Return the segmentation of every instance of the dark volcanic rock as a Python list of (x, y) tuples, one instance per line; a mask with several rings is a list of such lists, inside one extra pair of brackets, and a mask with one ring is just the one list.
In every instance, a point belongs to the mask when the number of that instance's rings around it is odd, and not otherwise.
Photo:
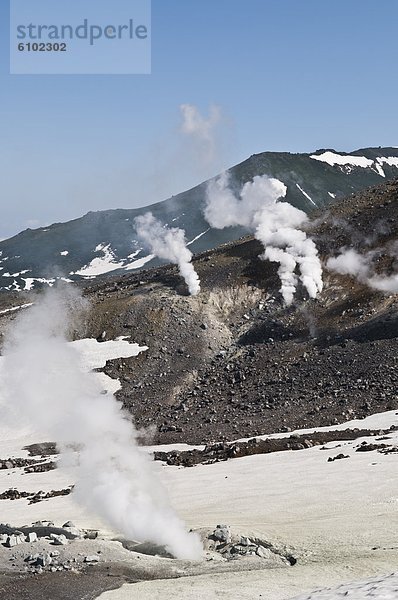
[[(101, 337), (104, 331), (108, 340), (124, 335), (149, 348), (136, 357), (110, 360), (103, 371), (120, 380), (123, 388), (116, 395), (132, 416), (142, 441), (160, 443), (210, 443), (275, 432), (334, 425), (382, 411), (398, 409), (396, 338), (398, 334), (398, 296), (372, 290), (350, 277), (324, 271), (324, 290), (316, 300), (309, 300), (300, 288), (293, 305), (287, 308), (281, 302), (276, 264), (258, 259), (262, 249), (258, 241), (245, 237), (236, 242), (197, 255), (193, 262), (201, 280), (201, 293), (196, 297), (187, 296), (176, 266), (170, 265), (110, 279), (103, 283), (88, 282), (84, 291), (92, 307), (86, 321), (77, 327), (75, 337)], [(398, 182), (394, 181), (341, 200), (323, 213), (319, 212), (308, 226), (309, 234), (315, 239), (324, 262), (344, 245), (352, 245), (360, 252), (382, 248), (393, 249), (398, 237)], [(376, 272), (387, 274), (396, 273), (395, 256), (387, 252), (377, 254)], [(34, 448), (33, 454), (46, 453), (49, 449)]]
[[(204, 450), (174, 451), (165, 452), (159, 451), (154, 451), (154, 459), (165, 462), (169, 465), (189, 467), (199, 464), (209, 464), (234, 458), (239, 458), (247, 456), (292, 450), (297, 451), (334, 441), (345, 440), (353, 440), (367, 436), (377, 436), (380, 432), (369, 430), (349, 429), (347, 430), (325, 431), (302, 435), (294, 434), (288, 437), (259, 439), (253, 438), (247, 441), (242, 441), (235, 443), (218, 443), (206, 446)], [(356, 451), (359, 451), (364, 448), (371, 450), (388, 447), (384, 444), (368, 444), (364, 442)], [(329, 457), (328, 462), (349, 457), (339, 453), (336, 457)]]
[[(104, 372), (121, 379), (122, 387), (118, 397), (130, 412), (145, 441), (203, 443), (308, 427), (332, 425), (381, 411), (398, 409), (396, 339), (398, 332), (398, 298), (368, 289), (354, 279), (324, 271), (325, 289), (316, 301), (309, 301), (299, 289), (294, 306), (283, 308), (278, 290), (277, 265), (260, 261), (261, 244), (250, 238), (243, 239), (197, 256), (193, 261), (201, 279), (202, 293), (196, 298), (178, 295), (179, 279), (176, 267), (168, 266), (116, 279), (117, 284), (93, 285), (86, 290), (93, 308), (84, 334), (96, 337), (105, 329), (109, 339), (125, 334), (150, 348), (137, 357), (108, 362)], [(311, 232), (325, 257), (335, 253), (353, 237), (359, 250), (392, 243), (398, 236), (398, 182), (392, 182), (345, 199), (317, 217)], [(389, 273), (393, 264), (379, 265)]]

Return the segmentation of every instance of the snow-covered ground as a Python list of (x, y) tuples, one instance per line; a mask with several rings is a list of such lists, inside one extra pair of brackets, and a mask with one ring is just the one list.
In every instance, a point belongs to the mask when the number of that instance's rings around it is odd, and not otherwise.
[(108, 360), (119, 358), (126, 358), (138, 355), (141, 352), (147, 350), (147, 346), (139, 346), (138, 344), (129, 342), (126, 337), (120, 337), (114, 340), (99, 342), (96, 339), (88, 338), (75, 341), (70, 344), (73, 347), (80, 353), (82, 366), (85, 371), (90, 371), (97, 368), (103, 368)]
[[(376, 451), (359, 453), (354, 450), (363, 440), (331, 442), (324, 449), (319, 446), (303, 450), (251, 456), (187, 469), (154, 464), (168, 491), (172, 504), (190, 528), (213, 528), (219, 523), (226, 523), (241, 534), (270, 542), (278, 548), (286, 548), (297, 560), (297, 565), (288, 568), (241, 571), (242, 561), (237, 561), (236, 572), (217, 572), (217, 564), (211, 573), (168, 580), (164, 579), (124, 585), (121, 589), (103, 594), (100, 600), (150, 599), (175, 600), (212, 599), (241, 600), (257, 598), (279, 600), (293, 597), (332, 600), (347, 596), (356, 600), (368, 598), (397, 598), (397, 579), (384, 576), (397, 569), (398, 547), (396, 536), (398, 521), (398, 491), (397, 468), (398, 454), (382, 454)], [(114, 535), (96, 515), (86, 512), (75, 503), (72, 494), (29, 505), (25, 499), (0, 501), (0, 521), (19, 525), (47, 519), (60, 523), (70, 519), (83, 528), (98, 528), (107, 535)], [(0, 470), (0, 493), (12, 487), (30, 492), (62, 489), (74, 483), (74, 469), (58, 469), (42, 473), (25, 473), (22, 468)], [(103, 366), (106, 360), (122, 356), (133, 356), (146, 349), (122, 339), (111, 342), (81, 341), (73, 343), (82, 354), (82, 368), (89, 369)], [(0, 459), (28, 456), (22, 448), (27, 444), (46, 441), (39, 432), (8, 430), (0, 423)], [(398, 413), (391, 411), (364, 420), (343, 424), (338, 429), (350, 427), (385, 429), (398, 424)], [(376, 582), (353, 584), (348, 588), (312, 593), (311, 590), (339, 585), (374, 576), (379, 577)], [(387, 444), (398, 444), (398, 430), (388, 434)], [(341, 453), (348, 457), (328, 463), (328, 458)], [(117, 384), (108, 378), (108, 389), (113, 390)], [(381, 591), (379, 595), (372, 595), (372, 589)]]
[[(319, 447), (298, 451), (253, 456), (189, 469), (164, 466), (159, 473), (168, 489), (172, 504), (190, 528), (213, 527), (220, 522), (226, 522), (242, 533), (269, 541), (278, 546), (286, 546), (299, 561), (293, 568), (223, 574), (215, 573), (169, 581), (152, 581), (122, 586), (121, 590), (104, 594), (101, 598), (115, 600), (128, 598), (189, 600), (195, 598), (268, 598), (274, 600), (286, 599), (305, 591), (393, 571), (398, 557), (396, 534), (398, 522), (398, 485), (396, 477), (397, 454), (383, 455), (376, 452), (356, 453), (355, 449), (363, 440), (346, 442), (331, 442), (324, 451)], [(1, 502), (2, 520), (17, 524), (42, 519), (51, 519), (58, 523), (70, 518), (80, 526), (107, 529), (93, 514), (87, 514), (76, 506), (71, 495), (28, 506), (25, 500)], [(73, 483), (73, 471), (58, 470), (47, 473), (22, 475), (18, 469), (0, 472), (0, 489), (59, 489)], [(384, 417), (384, 424), (397, 423), (397, 415), (390, 413)], [(349, 458), (329, 463), (327, 459), (341, 452)], [(398, 434), (393, 434), (389, 443), (398, 443)], [(19, 448), (15, 447), (15, 455), (22, 456)]]
[[(248, 573), (216, 574), (170, 581), (156, 581), (124, 586), (119, 590), (101, 595), (101, 600), (124, 600), (128, 598), (189, 600), (196, 598), (225, 598), (229, 600), (260, 598), (275, 600), (287, 599), (304, 591), (351, 581), (376, 574), (391, 573), (396, 567), (398, 548), (396, 533), (398, 522), (398, 484), (396, 476), (397, 454), (385, 455), (375, 452), (356, 453), (355, 449), (363, 440), (329, 443), (326, 450), (317, 447), (300, 451), (253, 456), (189, 469), (170, 467), (164, 469), (163, 476), (174, 505), (190, 527), (212, 526), (220, 522), (226, 522), (249, 535), (270, 541), (277, 546), (287, 546), (298, 560), (297, 565), (287, 570), (267, 570)], [(391, 413), (383, 417), (384, 423), (397, 424), (397, 416)], [(350, 457), (329, 463), (327, 459), (341, 453)], [(398, 443), (398, 434), (393, 434), (389, 443)], [(365, 598), (373, 596), (359, 595), (354, 598)], [(330, 594), (332, 600), (341, 596)]]
[(292, 600), (339, 600), (347, 597), (351, 600), (363, 600), (367, 599), (390, 600), (396, 600), (398, 597), (398, 573), (393, 573), (389, 575), (373, 578), (367, 580), (340, 586), (334, 589), (317, 590), (309, 594), (304, 594)]

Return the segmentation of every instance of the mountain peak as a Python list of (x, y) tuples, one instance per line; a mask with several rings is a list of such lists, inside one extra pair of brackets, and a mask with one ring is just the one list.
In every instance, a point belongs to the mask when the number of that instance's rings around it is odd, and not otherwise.
[[(0, 242), (0, 291), (27, 291), (45, 285), (52, 285), (56, 279), (63, 278), (74, 281), (86, 280), (117, 273), (130, 272), (159, 264), (159, 260), (155, 258), (139, 244), (135, 231), (134, 218), (151, 210), (158, 219), (170, 225), (184, 229), (191, 251), (195, 253), (207, 250), (246, 234), (246, 230), (240, 227), (218, 230), (209, 227), (203, 215), (207, 182), (203, 182), (189, 190), (147, 207), (131, 209), (116, 209), (100, 211), (90, 211), (84, 216), (65, 223), (58, 223), (39, 229), (28, 229), (9, 239)], [(265, 175), (280, 180), (287, 188), (286, 201), (308, 213), (326, 206), (340, 198), (398, 176), (398, 148), (369, 147), (348, 153), (322, 148), (312, 153), (266, 152), (255, 154), (227, 171), (239, 187), (257, 176)]]

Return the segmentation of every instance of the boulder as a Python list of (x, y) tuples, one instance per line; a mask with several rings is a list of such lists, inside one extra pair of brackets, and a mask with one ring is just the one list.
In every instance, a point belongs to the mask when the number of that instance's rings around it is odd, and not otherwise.
[(72, 525), (73, 526), (63, 526), (64, 534), (68, 539), (75, 539), (82, 538), (84, 537), (84, 533), (79, 529)]
[(262, 546), (258, 546), (256, 550), (256, 553), (259, 557), (264, 558), (269, 558), (273, 556), (271, 551)]
[(98, 530), (93, 530), (89, 529), (91, 530), (85, 530), (85, 538), (88, 539), (94, 540), (95, 539), (98, 537)]
[(45, 553), (38, 556), (35, 563), (35, 566), (40, 567), (45, 567), (49, 566), (52, 562), (52, 559), (50, 555), (51, 554)]
[(66, 545), (68, 544), (68, 540), (65, 535), (62, 534), (58, 535), (53, 533), (53, 534), (50, 535), (50, 537), (54, 545)]
[(89, 555), (84, 558), (84, 562), (87, 563), (95, 563), (100, 561), (100, 559), (98, 555)]
[(24, 560), (25, 562), (29, 562), (36, 561), (39, 556), (39, 554), (37, 553), (35, 554), (29, 554)]
[(231, 541), (231, 536), (230, 527), (226, 525), (217, 525), (217, 526), (213, 533), (213, 537), (218, 541), (224, 543), (230, 543)]

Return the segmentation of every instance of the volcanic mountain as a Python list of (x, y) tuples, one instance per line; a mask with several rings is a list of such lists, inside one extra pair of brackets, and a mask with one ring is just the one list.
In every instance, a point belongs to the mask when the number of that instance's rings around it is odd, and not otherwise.
[[(151, 206), (137, 209), (122, 209), (93, 212), (75, 220), (33, 230), (28, 229), (10, 239), (0, 242), (0, 290), (28, 291), (53, 282), (60, 277), (74, 281), (89, 280), (111, 274), (134, 273), (145, 267), (160, 265), (159, 260), (153, 257), (137, 240), (133, 219), (149, 210), (159, 219), (171, 227), (179, 227), (185, 230), (190, 250), (196, 254), (216, 247), (223, 243), (236, 240), (247, 232), (241, 228), (218, 230), (210, 228), (203, 215), (207, 181), (189, 190)], [(258, 175), (267, 175), (280, 180), (288, 187), (285, 200), (308, 213), (325, 207), (333, 202), (372, 185), (398, 177), (398, 148), (385, 148), (366, 148), (347, 154), (324, 149), (308, 154), (299, 154), (268, 152), (254, 155), (229, 170), (231, 180), (241, 185)]]
[[(398, 298), (396, 293), (374, 290), (364, 280), (326, 269), (327, 260), (349, 245), (363, 256), (373, 256), (375, 273), (387, 279), (396, 273), (396, 241), (398, 237), (398, 180), (349, 196), (314, 214), (307, 232), (317, 244), (323, 264), (324, 290), (315, 300), (308, 299), (304, 290), (298, 290), (293, 305), (285, 307), (280, 296), (276, 264), (260, 260), (261, 244), (249, 236), (196, 255), (193, 263), (200, 277), (202, 290), (197, 297), (190, 297), (176, 267), (169, 265), (85, 283), (85, 295), (91, 304), (86, 320), (77, 326), (73, 337), (92, 337), (107, 341), (122, 336), (149, 348), (136, 357), (113, 360), (106, 363), (105, 372), (122, 381), (118, 397), (132, 414), (138, 428), (157, 442), (168, 443), (186, 441), (197, 443), (232, 439), (299, 428), (332, 425), (397, 407), (396, 338), (398, 334)], [(8, 294), (3, 294), (2, 326), (15, 312), (6, 312)], [(35, 302), (35, 293), (31, 292), (23, 302)]]

